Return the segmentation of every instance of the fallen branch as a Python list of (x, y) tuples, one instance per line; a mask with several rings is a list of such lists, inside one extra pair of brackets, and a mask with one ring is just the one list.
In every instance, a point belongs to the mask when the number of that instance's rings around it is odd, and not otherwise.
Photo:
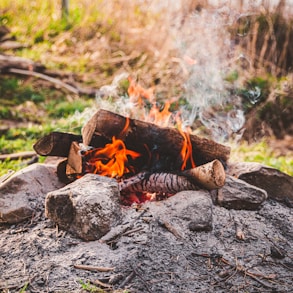
[(31, 158), (37, 155), (36, 152), (32, 151), (26, 151), (22, 152), (9, 154), (4, 154), (0, 155), (0, 161), (11, 160), (24, 159)]
[(63, 82), (55, 78), (53, 78), (49, 76), (42, 73), (37, 72), (28, 70), (18, 69), (13, 68), (9, 68), (8, 71), (10, 73), (14, 73), (24, 75), (37, 77), (50, 82), (54, 84), (64, 88), (69, 91), (77, 95), (80, 93), (79, 90), (74, 87)]

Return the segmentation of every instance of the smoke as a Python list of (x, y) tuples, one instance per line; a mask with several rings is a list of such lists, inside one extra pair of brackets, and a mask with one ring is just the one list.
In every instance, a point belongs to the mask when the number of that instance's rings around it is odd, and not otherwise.
[(240, 98), (234, 95), (231, 86), (226, 80), (227, 76), (233, 71), (233, 61), (237, 58), (228, 28), (233, 20), (232, 14), (227, 7), (215, 9), (202, 8), (194, 11), (188, 18), (186, 18), (181, 26), (176, 28), (174, 42), (177, 49), (180, 53), (186, 78), (184, 83), (185, 97), (192, 111), (183, 109), (183, 117), (186, 117), (185, 124), (191, 126), (194, 120), (199, 120), (211, 133), (214, 140), (223, 142), (230, 139), (233, 134), (240, 132), (245, 122), (244, 113), (241, 108), (241, 103)]

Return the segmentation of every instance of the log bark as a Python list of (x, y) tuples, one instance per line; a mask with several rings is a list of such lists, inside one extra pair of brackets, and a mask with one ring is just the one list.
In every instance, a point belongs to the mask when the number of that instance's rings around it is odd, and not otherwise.
[(49, 134), (40, 139), (35, 143), (33, 147), (36, 152), (40, 155), (45, 156), (52, 156), (67, 157), (69, 153), (70, 148), (73, 141), (81, 142), (81, 137), (82, 136), (73, 134), (60, 132), (53, 132)]
[(178, 176), (177, 174), (165, 173), (154, 173), (150, 174), (146, 172), (147, 173), (140, 173), (132, 178), (127, 179), (119, 183), (119, 189), (121, 193), (127, 192), (127, 193), (131, 192), (135, 192), (166, 193), (174, 194), (181, 191), (188, 190), (199, 190), (200, 188), (199, 186), (194, 184), (190, 181), (184, 176)]
[(198, 167), (175, 174), (169, 173), (154, 173), (150, 174), (146, 172), (143, 172), (136, 175), (119, 183), (119, 190), (122, 192), (151, 192), (174, 193), (186, 190), (197, 190), (203, 187), (204, 188), (209, 190), (218, 189), (224, 186), (226, 177), (224, 169), (222, 165), (218, 160), (214, 160), (214, 161)]
[[(122, 116), (102, 109), (95, 113), (93, 116), (83, 128), (82, 131), (83, 143), (88, 146), (95, 135), (102, 135), (109, 139), (110, 139), (114, 136), (121, 139), (125, 142), (127, 148), (137, 151), (143, 148), (143, 145), (147, 145), (148, 150), (154, 155), (154, 153), (162, 159), (164, 158), (169, 161), (173, 170), (179, 170), (182, 163), (182, 160), (180, 154), (184, 141), (183, 135), (175, 128), (167, 128), (160, 127), (154, 124), (133, 119), (129, 119), (129, 124), (126, 130), (124, 130), (128, 118)], [(224, 163), (228, 160), (230, 153), (230, 148), (205, 138), (202, 138), (196, 135), (190, 135), (190, 139), (192, 146), (193, 159), (197, 166), (198, 166), (217, 159)]]

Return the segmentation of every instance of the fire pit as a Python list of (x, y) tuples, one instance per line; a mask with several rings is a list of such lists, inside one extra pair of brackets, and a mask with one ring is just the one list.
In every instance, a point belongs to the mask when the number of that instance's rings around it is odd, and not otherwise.
[[(68, 185), (61, 189), (48, 193), (46, 199), (46, 215), (64, 229), (86, 240), (93, 240), (100, 239), (123, 221), (123, 209), (121, 205), (132, 206), (133, 204), (140, 205), (149, 201), (160, 201), (166, 199), (168, 204), (171, 196), (176, 195), (175, 202), (180, 202), (178, 193), (182, 192), (190, 195), (185, 201), (188, 206), (194, 206), (202, 195), (200, 191), (205, 191), (207, 210), (211, 210), (211, 199), (217, 204), (230, 208), (245, 209), (256, 209), (267, 197), (266, 192), (226, 175), (225, 169), (230, 153), (230, 148), (211, 140), (194, 135), (175, 128), (159, 126), (151, 123), (133, 119), (108, 111), (99, 109), (82, 129), (82, 137), (66, 133), (54, 132), (40, 139), (34, 146), (35, 150), (41, 155), (67, 157), (57, 166), (57, 172), (59, 179)], [(208, 222), (201, 219), (197, 223), (193, 218), (187, 225), (193, 230), (198, 231), (211, 229), (211, 215), (207, 216)]]

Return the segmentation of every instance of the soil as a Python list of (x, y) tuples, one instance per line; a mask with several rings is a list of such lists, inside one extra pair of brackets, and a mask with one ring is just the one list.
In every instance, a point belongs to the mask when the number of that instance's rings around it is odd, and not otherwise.
[[(258, 211), (230, 210), (217, 206), (213, 206), (213, 227), (212, 231), (192, 232), (186, 227), (176, 225), (176, 218), (173, 224), (179, 235), (163, 226), (158, 218), (151, 213), (151, 205), (157, 203), (148, 203), (141, 207), (125, 207), (125, 225), (130, 222), (135, 223), (129, 233), (125, 233), (107, 244), (100, 241), (86, 242), (58, 229), (51, 221), (45, 218), (42, 211), (29, 221), (13, 226), (0, 225), (0, 292), (85, 292), (84, 284), (88, 282), (97, 283), (97, 279), (112, 288), (104, 291), (129, 292), (274, 292), (293, 292), (293, 209), (272, 200), (267, 200)], [(75, 264), (112, 268), (109, 272), (90, 271), (74, 267)]]

